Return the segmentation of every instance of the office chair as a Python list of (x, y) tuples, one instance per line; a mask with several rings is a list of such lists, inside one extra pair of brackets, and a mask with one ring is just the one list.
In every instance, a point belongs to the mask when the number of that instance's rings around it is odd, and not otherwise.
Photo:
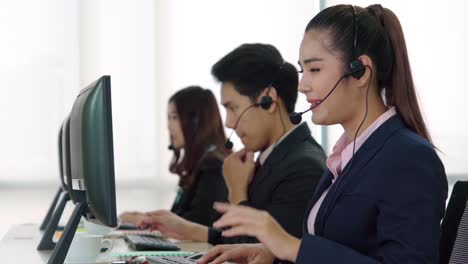
[(441, 227), (442, 230), (440, 243), (439, 248), (439, 264), (448, 264), (450, 259), (457, 235), (457, 231), (460, 224), (461, 219), (463, 215), (468, 197), (468, 181), (457, 181), (454, 186), (446, 211)]

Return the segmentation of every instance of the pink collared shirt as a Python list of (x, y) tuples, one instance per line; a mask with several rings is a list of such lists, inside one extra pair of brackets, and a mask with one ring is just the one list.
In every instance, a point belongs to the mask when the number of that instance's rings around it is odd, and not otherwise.
[[(353, 155), (353, 142), (347, 144), (346, 134), (343, 134), (339, 139), (333, 149), (332, 154), (328, 158), (326, 162), (328, 168), (334, 176), (332, 180), (332, 184), (329, 188), (325, 190), (321, 196), (314, 205), (310, 213), (307, 221), (308, 231), (311, 234), (315, 234), (315, 230), (314, 225), (318, 212), (323, 201), (334, 182), (336, 181), (340, 173), (346, 165), (351, 159)], [(397, 113), (394, 107), (391, 107), (368, 127), (356, 140), (355, 149), (355, 154), (359, 149), (370, 136), (384, 123), (389, 119)]]

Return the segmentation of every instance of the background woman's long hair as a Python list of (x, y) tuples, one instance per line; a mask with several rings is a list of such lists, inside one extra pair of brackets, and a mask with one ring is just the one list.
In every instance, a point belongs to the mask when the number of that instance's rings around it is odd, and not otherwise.
[[(184, 153), (181, 158), (180, 150), (174, 150), (174, 156), (169, 167), (170, 172), (180, 175), (179, 186), (184, 189), (189, 188), (193, 183), (195, 179), (197, 171), (202, 164), (204, 159), (210, 157), (214, 157), (222, 160), (229, 152), (224, 145), (226, 138), (217, 102), (214, 95), (210, 90), (202, 88), (198, 86), (190, 86), (175, 93), (168, 101), (174, 103), (176, 107), (184, 137), (185, 142)], [(216, 148), (213, 152), (214, 146)]]

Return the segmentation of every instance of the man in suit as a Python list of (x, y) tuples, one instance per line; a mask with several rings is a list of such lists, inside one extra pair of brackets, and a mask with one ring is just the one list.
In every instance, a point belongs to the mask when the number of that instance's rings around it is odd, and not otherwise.
[[(212, 68), (212, 73), (217, 80), (221, 82), (221, 104), (226, 108), (226, 126), (234, 130), (244, 145), (243, 149), (228, 156), (224, 161), (223, 173), (229, 192), (229, 201), (233, 204), (240, 204), (266, 211), (273, 216), (287, 232), (297, 237), (302, 237), (301, 223), (308, 199), (314, 192), (316, 185), (324, 170), (326, 157), (323, 150), (312, 137), (307, 124), (295, 126), (289, 121), (289, 114), (293, 112), (297, 97), (298, 76), (294, 66), (284, 61), (277, 49), (271, 45), (259, 44), (243, 44), (219, 60)], [(258, 242), (254, 237), (242, 236), (228, 238), (221, 236), (221, 230), (189, 222), (166, 213), (167, 214), (150, 214), (140, 225), (144, 227), (151, 226), (172, 237), (207, 242), (212, 244), (253, 243)], [(260, 152), (258, 159), (254, 160), (254, 152)]]

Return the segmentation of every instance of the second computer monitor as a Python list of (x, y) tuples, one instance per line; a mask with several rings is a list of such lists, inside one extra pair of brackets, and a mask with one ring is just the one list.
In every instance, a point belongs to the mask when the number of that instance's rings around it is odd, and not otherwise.
[[(99, 79), (81, 91), (74, 103), (70, 116), (70, 142), (71, 184), (73, 191), (84, 191), (89, 208), (89, 212), (86, 217), (90, 220), (97, 223), (113, 227), (117, 226), (115, 187), (113, 141), (111, 96), (110, 85), (110, 76), (104, 76)], [(72, 194), (72, 198), (76, 202), (74, 198)]]

